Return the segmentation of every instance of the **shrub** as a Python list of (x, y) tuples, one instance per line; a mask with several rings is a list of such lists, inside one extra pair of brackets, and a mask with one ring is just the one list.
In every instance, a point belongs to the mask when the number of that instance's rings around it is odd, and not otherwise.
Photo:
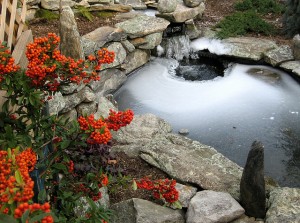
[(236, 10), (242, 11), (251, 10), (255, 10), (260, 13), (266, 14), (267, 13), (282, 13), (284, 10), (284, 6), (276, 1), (277, 0), (243, 0), (243, 1), (236, 3), (235, 6), (234, 6)]
[(283, 26), (284, 32), (288, 37), (292, 37), (298, 33), (300, 33), (300, 15), (299, 17), (300, 11), (300, 5), (299, 1), (293, 0), (288, 0), (287, 3), (287, 8), (283, 16)]
[(43, 18), (49, 20), (54, 20), (59, 19), (59, 14), (53, 12), (49, 10), (44, 9), (40, 9), (36, 12), (35, 16), (38, 18)]
[(273, 26), (265, 21), (259, 17), (257, 13), (253, 11), (247, 11), (245, 12), (236, 12), (229, 16), (225, 17), (221, 22), (216, 25), (217, 28), (221, 28), (221, 30), (216, 34), (220, 38), (225, 38), (232, 37), (240, 35), (244, 35), (249, 32), (260, 33), (267, 35), (273, 34), (275, 30)]

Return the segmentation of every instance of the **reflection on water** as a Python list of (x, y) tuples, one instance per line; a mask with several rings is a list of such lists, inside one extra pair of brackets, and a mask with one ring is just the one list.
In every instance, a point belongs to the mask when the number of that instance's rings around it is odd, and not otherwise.
[(136, 114), (153, 113), (161, 117), (171, 123), (175, 132), (182, 128), (190, 129), (189, 137), (214, 147), (223, 154), (240, 165), (244, 166), (251, 145), (254, 140), (260, 140), (265, 146), (265, 173), (279, 181), (282, 186), (293, 186), (300, 187), (300, 119), (299, 115), (300, 109), (300, 87), (293, 79), (283, 72), (264, 66), (254, 66), (235, 64), (228, 69), (224, 77), (220, 77), (207, 81), (186, 81), (182, 78), (176, 76), (174, 70), (178, 65), (177, 61), (170, 59), (155, 59), (131, 76), (115, 95), (121, 109), (132, 108)]

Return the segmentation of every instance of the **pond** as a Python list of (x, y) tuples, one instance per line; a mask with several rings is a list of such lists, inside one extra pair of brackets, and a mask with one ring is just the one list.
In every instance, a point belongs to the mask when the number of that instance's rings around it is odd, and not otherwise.
[(169, 122), (173, 126), (174, 132), (178, 132), (181, 128), (189, 129), (188, 137), (213, 147), (230, 159), (243, 167), (245, 164), (250, 147), (254, 140), (260, 140), (265, 146), (265, 174), (272, 177), (279, 182), (281, 186), (300, 187), (300, 115), (300, 89), (299, 84), (286, 73), (266, 66), (232, 64), (225, 70), (224, 77), (216, 76), (211, 80), (195, 81), (187, 80), (176, 75), (176, 69), (179, 65), (178, 61), (171, 59), (155, 58), (143, 67), (132, 74), (127, 81), (115, 94), (120, 109), (132, 108), (136, 114), (153, 113)]

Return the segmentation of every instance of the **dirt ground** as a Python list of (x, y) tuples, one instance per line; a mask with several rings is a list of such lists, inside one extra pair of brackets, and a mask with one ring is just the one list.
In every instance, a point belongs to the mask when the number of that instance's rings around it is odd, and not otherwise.
[[(118, 153), (116, 156), (117, 164), (121, 169), (125, 170), (125, 173), (132, 178), (138, 179), (146, 176), (153, 179), (165, 178), (167, 175), (161, 171), (136, 158), (131, 158), (122, 153)], [(233, 4), (239, 0), (206, 0), (206, 9), (202, 20), (197, 21), (197, 25), (204, 27), (211, 27), (218, 23), (221, 19), (230, 14), (234, 11)], [(133, 191), (130, 183), (115, 185), (112, 189), (113, 191), (110, 195), (110, 199), (112, 204), (122, 200), (124, 200), (135, 197), (152, 200), (151, 194), (141, 190)], [(112, 26), (119, 21), (115, 17), (116, 13), (109, 17), (103, 18), (95, 16), (92, 22), (82, 17), (76, 17), (76, 19), (80, 35), (83, 35), (92, 31), (101, 26)], [(48, 32), (58, 33), (59, 22), (56, 20), (49, 21), (44, 19), (35, 19), (29, 23), (29, 27), (33, 32), (34, 37), (46, 36)], [(290, 40), (281, 35), (271, 36), (262, 36), (251, 34), (248, 36), (253, 36), (275, 40), (278, 44), (290, 44)], [(278, 29), (282, 28), (280, 15), (275, 16), (270, 14), (264, 18), (273, 23)]]

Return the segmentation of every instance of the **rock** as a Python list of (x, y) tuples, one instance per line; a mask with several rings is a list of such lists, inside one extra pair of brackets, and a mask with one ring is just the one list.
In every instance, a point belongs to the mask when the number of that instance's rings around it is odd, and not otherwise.
[(268, 206), (269, 206), (266, 216), (266, 223), (281, 223), (285, 222), (292, 223), (299, 223), (300, 221), (300, 188), (289, 188), (285, 187), (283, 188), (278, 188), (271, 191), (268, 202)]
[(135, 48), (143, 44), (146, 44), (147, 42), (146, 38), (142, 37), (137, 37), (139, 38), (135, 38), (128, 41), (133, 45), (134, 45)]
[(263, 81), (269, 84), (276, 85), (274, 84), (279, 84), (281, 77), (278, 73), (276, 73), (273, 71), (269, 69), (261, 68), (252, 68), (248, 70), (247, 73), (254, 77)]
[(94, 54), (106, 43), (102, 42), (100, 44), (89, 39), (87, 39), (83, 37), (81, 39), (81, 44), (83, 48), (84, 54), (86, 57), (92, 54), (92, 55), (96, 55)]
[(229, 222), (239, 217), (244, 214), (244, 209), (240, 206), (238, 202), (231, 197), (228, 193), (211, 191), (210, 190), (206, 190), (197, 193), (191, 200), (187, 211), (186, 218), (186, 223), (224, 223)]
[(132, 44), (127, 40), (123, 41), (121, 41), (121, 43), (128, 53), (129, 52), (133, 52), (135, 50), (135, 46)]
[(63, 113), (67, 112), (71, 110), (78, 105), (83, 102), (90, 102), (96, 99), (94, 98), (96, 97), (94, 93), (90, 88), (87, 86), (77, 93), (72, 94), (64, 97), (65, 105), (63, 109), (60, 111)]
[(182, 206), (182, 207), (187, 208), (189, 205), (190, 201), (192, 198), (197, 192), (197, 188), (190, 186), (185, 185), (178, 183), (176, 183), (175, 187), (178, 192), (179, 192), (179, 196), (178, 200)]
[(100, 72), (100, 80), (98, 81), (94, 81), (88, 84), (89, 87), (94, 91), (98, 98), (99, 97), (111, 93), (117, 89), (118, 89), (120, 85), (121, 85), (125, 82), (127, 78), (124, 72), (121, 71), (117, 69), (111, 68), (113, 69), (107, 69)]
[(107, 5), (99, 4), (94, 4), (96, 5), (91, 5), (89, 9), (91, 11), (108, 11), (123, 12), (121, 13), (125, 12), (128, 12), (132, 10), (132, 7), (128, 5), (118, 4), (111, 4)]
[(140, 145), (140, 155), (142, 159), (165, 172), (173, 178), (185, 183), (191, 183), (197, 185), (203, 189), (227, 192), (237, 200), (239, 200), (239, 188), (242, 172), (242, 168), (221, 154), (211, 147), (208, 146), (179, 135), (171, 134), (165, 134), (164, 136), (160, 135), (152, 136), (152, 140), (148, 143), (144, 145)]
[(89, 33), (83, 36), (83, 38), (90, 40), (96, 43), (100, 46), (102, 46), (107, 43), (113, 41), (122, 41), (120, 40), (126, 39), (126, 35), (121, 29), (107, 26), (103, 26), (105, 27), (100, 27)]
[(245, 215), (242, 215), (242, 216), (235, 220), (229, 223), (260, 223), (253, 217), (249, 217)]
[(79, 84), (79, 85), (74, 83), (70, 83), (70, 84), (62, 86), (61, 89), (60, 93), (61, 92), (64, 95), (71, 94), (75, 92), (77, 92), (81, 90), (85, 87), (85, 84)]
[(95, 119), (99, 119), (101, 116), (105, 118), (109, 116), (109, 113), (111, 109), (115, 111), (117, 111), (117, 108), (113, 105), (114, 104), (105, 97), (100, 97), (98, 100), (98, 104), (97, 111), (94, 115)]
[(133, 9), (138, 10), (142, 10), (147, 9), (147, 7), (145, 3), (143, 1), (139, 0), (119, 0), (119, 3), (124, 5), (128, 5), (132, 7)]
[(295, 60), (300, 60), (300, 35), (298, 34), (294, 36), (293, 41), (292, 49)]
[(170, 13), (159, 13), (155, 15), (158, 17), (164, 18), (167, 20), (171, 22), (179, 23), (184, 22), (188, 20), (192, 19), (196, 17), (200, 14), (201, 14), (201, 16), (204, 11), (205, 7), (204, 3), (202, 3), (198, 6), (194, 8), (190, 8), (185, 6), (181, 1), (180, 3), (178, 3), (176, 8), (174, 12)]
[[(60, 1), (56, 0), (41, 0), (41, 7), (45, 9), (52, 10), (59, 10), (60, 6)], [(75, 4), (75, 2), (71, 0), (62, 0), (62, 7), (69, 6), (69, 7), (73, 7)]]
[(264, 218), (266, 211), (266, 197), (265, 192), (264, 169), (264, 148), (261, 142), (254, 141), (251, 147), (251, 149), (248, 155), (245, 167), (242, 175), (240, 187), (240, 202), (245, 209), (247, 217), (248, 216), (259, 218)]
[(183, 0), (184, 4), (189, 7), (193, 8), (199, 6), (201, 2), (202, 4), (203, 0)]
[(134, 38), (141, 37), (154, 33), (163, 32), (167, 27), (170, 23), (164, 19), (142, 15), (143, 16), (138, 16), (136, 17), (120, 23), (117, 23), (115, 26), (122, 29), (123, 30), (127, 33), (129, 37), (133, 39)]
[(65, 113), (61, 114), (61, 116), (65, 119), (69, 119), (70, 121), (77, 120), (78, 116), (76, 109), (73, 109)]
[(143, 49), (153, 49), (161, 43), (162, 39), (162, 37), (163, 33), (161, 31), (160, 33), (156, 33), (150, 34), (144, 37), (146, 41), (146, 43), (142, 44), (139, 46), (138, 47), (138, 48)]
[(125, 127), (120, 131), (116, 132), (113, 137), (116, 143), (112, 148), (112, 150), (125, 152), (128, 156), (138, 156), (142, 145), (149, 143), (156, 135), (159, 135), (169, 133), (172, 131), (172, 127), (167, 122), (160, 118), (152, 114), (146, 114), (144, 115), (135, 115), (131, 124)]
[(187, 34), (190, 40), (195, 39), (200, 37), (202, 32), (197, 28), (194, 22), (194, 20), (190, 19), (192, 20), (189, 20), (185, 22), (186, 26), (186, 36)]
[(277, 47), (276, 43), (273, 41), (262, 39), (255, 38), (251, 37), (241, 37), (237, 38), (231, 38), (225, 39), (222, 41), (225, 45), (226, 48), (231, 49), (224, 54), (224, 55), (239, 58), (252, 60), (257, 61), (263, 58), (264, 53)]
[(69, 6), (65, 6), (62, 10), (60, 17), (60, 30), (59, 28), (61, 42), (60, 45), (61, 53), (66, 56), (69, 57), (76, 59), (83, 59), (84, 57), (83, 49), (81, 45), (81, 41), (80, 35), (78, 31), (77, 24), (75, 20), (73, 11), (72, 10)]
[(292, 72), (298, 76), (300, 77), (300, 61), (288, 61), (290, 62), (285, 62), (280, 65), (280, 67), (288, 71)]
[(55, 93), (55, 94), (52, 99), (48, 101), (49, 109), (49, 115), (57, 115), (66, 105), (65, 99), (61, 93), (62, 92), (59, 92)]
[(189, 130), (187, 129), (180, 129), (178, 132), (179, 134), (184, 135), (188, 135), (189, 134)]
[(121, 66), (122, 69), (124, 69), (125, 73), (128, 74), (132, 72), (134, 70), (140, 67), (148, 62), (150, 58), (150, 51), (146, 50), (135, 49), (137, 50), (133, 51), (135, 52), (129, 53), (124, 62)]
[(170, 13), (174, 12), (177, 6), (177, 0), (159, 0), (158, 3), (158, 4), (157, 8), (158, 12), (163, 13)]
[[(86, 198), (87, 197), (83, 197), (79, 198), (77, 206), (74, 208), (74, 212), (77, 217), (85, 217), (90, 206)], [(99, 189), (101, 190), (100, 191), (102, 196), (98, 201), (95, 201), (95, 203), (99, 208), (100, 206), (106, 209), (109, 207), (109, 197), (107, 187), (103, 187)]]
[(112, 219), (111, 223), (185, 223), (183, 211), (179, 210), (175, 210), (155, 204), (149, 201), (144, 200), (135, 198), (131, 198), (133, 199), (128, 200), (112, 205), (111, 208), (114, 212), (117, 215)]
[(288, 45), (282, 45), (272, 50), (268, 51), (263, 55), (265, 56), (264, 59), (265, 61), (270, 64), (274, 67), (284, 62), (293, 60), (294, 58), (292, 50)]
[[(32, 20), (35, 19), (35, 15), (37, 11), (37, 9), (27, 9), (26, 14), (25, 21), (27, 22)], [(21, 15), (21, 12), (20, 13)]]
[(26, 0), (26, 4), (30, 6), (32, 6), (40, 4), (41, 0)]
[(90, 102), (88, 103), (83, 103), (79, 104), (76, 108), (78, 115), (79, 116), (87, 116), (93, 114), (97, 111), (97, 103), (95, 102)]
[(107, 45), (106, 44), (106, 48), (110, 51), (113, 51), (115, 54), (115, 58), (113, 63), (109, 64), (104, 64), (101, 66), (101, 70), (102, 70), (115, 67), (121, 65), (124, 61), (127, 55), (126, 51), (120, 42), (114, 42)]

